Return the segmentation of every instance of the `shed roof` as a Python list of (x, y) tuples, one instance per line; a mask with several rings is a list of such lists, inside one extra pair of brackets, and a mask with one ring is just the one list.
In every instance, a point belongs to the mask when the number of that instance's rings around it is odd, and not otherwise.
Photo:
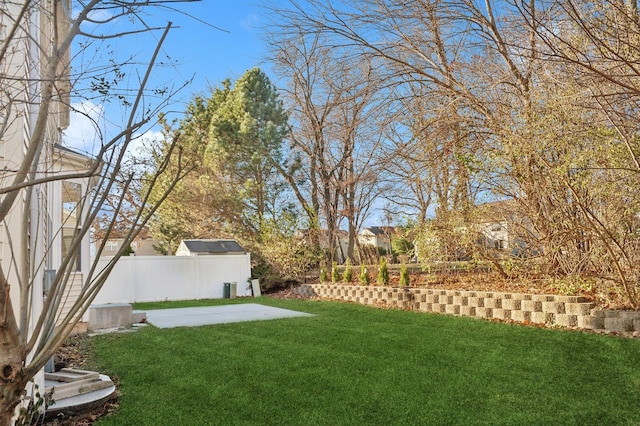
[(195, 253), (204, 253), (221, 254), (233, 252), (239, 252), (244, 253), (245, 249), (238, 244), (235, 240), (183, 240), (183, 242), (190, 252)]

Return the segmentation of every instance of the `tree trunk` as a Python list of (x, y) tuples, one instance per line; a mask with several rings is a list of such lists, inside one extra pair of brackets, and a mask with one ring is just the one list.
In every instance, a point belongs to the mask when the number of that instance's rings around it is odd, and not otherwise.
[[(0, 426), (7, 426), (12, 424), (15, 409), (21, 401), (21, 399), (27, 384), (26, 376), (19, 365), (17, 370), (14, 369), (5, 362), (2, 367), (3, 369), (2, 373), (3, 379), (0, 388)], [(6, 373), (13, 374), (17, 376), (14, 380), (7, 381), (3, 380)]]
[(16, 322), (10, 297), (10, 286), (3, 276), (2, 290), (0, 290), (0, 305), (3, 309), (0, 327), (0, 425), (10, 425), (12, 419), (15, 407), (19, 404), (28, 379), (23, 369), (23, 351), (20, 342), (20, 333)]

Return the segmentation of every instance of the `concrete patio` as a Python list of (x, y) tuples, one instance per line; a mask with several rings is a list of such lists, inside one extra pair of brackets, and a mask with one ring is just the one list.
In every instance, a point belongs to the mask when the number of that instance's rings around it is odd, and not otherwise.
[(311, 314), (285, 309), (272, 307), (254, 303), (244, 303), (229, 305), (202, 307), (180, 308), (168, 309), (150, 310), (146, 310), (147, 322), (158, 328), (189, 327), (240, 322), (314, 316)]

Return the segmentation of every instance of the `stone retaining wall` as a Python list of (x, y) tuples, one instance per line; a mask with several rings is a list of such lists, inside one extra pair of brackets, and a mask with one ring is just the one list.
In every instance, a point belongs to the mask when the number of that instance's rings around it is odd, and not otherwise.
[(439, 313), (490, 319), (511, 320), (518, 322), (527, 322), (621, 333), (640, 331), (640, 312), (632, 311), (596, 310), (593, 303), (581, 296), (538, 295), (511, 293), (441, 290), (414, 288), (346, 285), (338, 284), (302, 284), (294, 290), (295, 294), (373, 305), (385, 304), (394, 307), (419, 311)]

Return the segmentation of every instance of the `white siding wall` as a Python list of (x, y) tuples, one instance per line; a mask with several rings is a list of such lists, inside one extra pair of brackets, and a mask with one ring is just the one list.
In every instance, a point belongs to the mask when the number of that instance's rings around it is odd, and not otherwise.
[[(147, 302), (173, 300), (191, 300), (223, 297), (223, 287), (225, 282), (237, 282), (237, 296), (251, 296), (249, 280), (251, 274), (250, 255), (246, 255), (202, 256), (133, 256), (120, 258), (95, 300), (93, 304)], [(99, 268), (105, 267), (110, 259), (99, 259)]]
[(83, 284), (83, 274), (78, 272), (79, 273), (71, 273), (67, 285), (60, 307), (57, 318), (56, 325), (59, 326), (63, 324), (63, 320), (77, 300), (81, 292)]
[(489, 248), (505, 250), (509, 248), (509, 240), (508, 225), (506, 221), (487, 222), (479, 225), (480, 232), (488, 239), (487, 243)]
[(175, 253), (175, 256), (195, 256), (196, 254), (191, 252), (187, 247), (183, 240), (181, 241)]

